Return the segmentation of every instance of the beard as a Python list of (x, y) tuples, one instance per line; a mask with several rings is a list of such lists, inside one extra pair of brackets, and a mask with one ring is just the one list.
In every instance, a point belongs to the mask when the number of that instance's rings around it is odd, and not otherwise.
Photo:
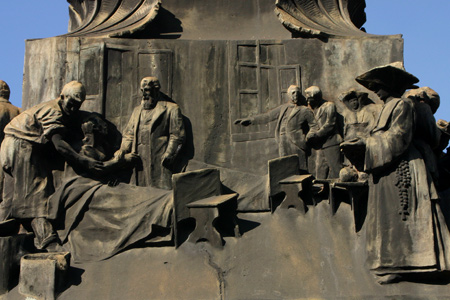
[(141, 102), (141, 104), (144, 110), (149, 110), (154, 108), (157, 102), (157, 100), (158, 99), (149, 97), (150, 98), (143, 98)]

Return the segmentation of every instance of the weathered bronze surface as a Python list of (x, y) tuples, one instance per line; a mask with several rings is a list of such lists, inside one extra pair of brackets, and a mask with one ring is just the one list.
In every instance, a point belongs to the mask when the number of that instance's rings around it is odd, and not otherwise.
[[(5, 258), (0, 270), (2, 277), (0, 291), (9, 299), (20, 299), (19, 292), (29, 296), (66, 299), (232, 299), (364, 298), (391, 297), (438, 298), (449, 293), (450, 234), (447, 225), (450, 215), (450, 157), (444, 151), (450, 139), (449, 122), (433, 119), (440, 102), (438, 93), (428, 87), (417, 88), (418, 79), (403, 68), (403, 41), (401, 36), (378, 36), (365, 33), (365, 0), (328, 1), (282, 0), (179, 1), (175, 0), (70, 0), (69, 33), (63, 36), (26, 42), (22, 113), (10, 106), (0, 116), (8, 118), (0, 151), (0, 161), (6, 177), (0, 209), (0, 252)], [(21, 288), (17, 288), (19, 258), (31, 258), (37, 252), (38, 260), (22, 264)], [(71, 266), (51, 257), (67, 250), (73, 259)], [(0, 80), (0, 100), (7, 102), (7, 85)], [(56, 275), (58, 262), (67, 276)]]
[(294, 37), (304, 37), (309, 38), (313, 37), (320, 38), (332, 36), (361, 36), (368, 35), (362, 27), (366, 20), (366, 16), (364, 10), (366, 6), (365, 1), (353, 0), (336, 1), (330, 0), (307, 1), (297, 0), (276, 0), (276, 11), (280, 20), (285, 27), (292, 32)]

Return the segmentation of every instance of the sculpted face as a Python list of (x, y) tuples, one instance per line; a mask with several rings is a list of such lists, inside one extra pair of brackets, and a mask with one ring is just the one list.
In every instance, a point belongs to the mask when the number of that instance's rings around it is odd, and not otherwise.
[(355, 111), (359, 109), (359, 102), (357, 98), (352, 98), (354, 99), (350, 99), (349, 102), (349, 107), (353, 110)]
[(318, 107), (321, 103), (322, 99), (322, 93), (319, 87), (315, 86), (311, 86), (305, 90), (305, 93), (308, 104), (313, 108), (314, 108)]
[(106, 122), (102, 119), (100, 117), (94, 116), (88, 121), (91, 122), (93, 127), (93, 131), (102, 135), (107, 135), (108, 131), (108, 126)]
[(148, 100), (152, 98), (157, 98), (158, 94), (159, 96), (159, 92), (160, 88), (159, 85), (150, 84), (146, 84), (142, 89), (143, 95), (143, 99)]
[(70, 116), (77, 112), (80, 108), (85, 99), (86, 95), (85, 88), (81, 83), (77, 82), (71, 82), (64, 87), (61, 96), (60, 106), (65, 113)]
[(292, 103), (296, 105), (301, 105), (300, 101), (301, 99), (301, 93), (299, 87), (295, 86), (290, 86), (287, 92), (288, 94), (289, 99), (291, 102)]
[(321, 98), (316, 95), (313, 96), (309, 95), (311, 96), (307, 96), (307, 100), (309, 105), (313, 108), (314, 108), (318, 107), (321, 101)]
[(391, 95), (390, 94), (384, 87), (380, 86), (379, 86), (376, 91), (375, 93), (377, 94), (380, 99), (384, 101), (388, 99)]
[(158, 99), (160, 92), (160, 84), (158, 79), (154, 77), (146, 77), (141, 81), (142, 101), (142, 102), (144, 109), (149, 109), (153, 107), (156, 103)]
[(10, 93), (10, 89), (7, 83), (2, 80), (0, 80), (0, 98), (5, 98), (3, 99), (9, 100)]

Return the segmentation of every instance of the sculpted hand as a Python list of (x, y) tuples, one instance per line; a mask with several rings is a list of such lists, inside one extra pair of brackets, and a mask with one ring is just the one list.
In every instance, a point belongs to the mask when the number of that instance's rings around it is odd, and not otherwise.
[(103, 166), (102, 170), (108, 172), (113, 171), (121, 168), (125, 168), (132, 167), (132, 164), (135, 164), (138, 159), (139, 159), (139, 155), (138, 155), (134, 153), (126, 153), (122, 159), (117, 158), (119, 157), (114, 157), (111, 159), (107, 161), (102, 162)]
[(80, 161), (81, 163), (86, 169), (94, 171), (102, 171), (104, 168), (103, 162), (98, 161), (87, 157), (82, 157)]
[(137, 153), (128, 153), (124, 155), (124, 160), (127, 162), (133, 162), (137, 161), (140, 157)]
[(174, 159), (174, 156), (166, 153), (162, 155), (161, 165), (167, 168), (170, 168), (173, 163)]
[(340, 146), (341, 149), (347, 149), (364, 148), (365, 146), (365, 140), (361, 138), (355, 138), (341, 143)]
[(239, 124), (243, 126), (248, 126), (252, 124), (252, 122), (250, 118), (246, 118), (248, 119), (238, 119), (234, 121), (234, 124), (238, 125)]
[(316, 138), (317, 136), (316, 132), (310, 132), (306, 135), (306, 139), (308, 142), (308, 140)]
[(309, 132), (306, 136), (305, 138), (307, 143), (310, 144), (314, 144), (314, 143), (318, 138), (318, 136), (316, 132)]
[(123, 160), (126, 153), (124, 150), (121, 149), (117, 150), (114, 154), (114, 158), (117, 158), (119, 160)]

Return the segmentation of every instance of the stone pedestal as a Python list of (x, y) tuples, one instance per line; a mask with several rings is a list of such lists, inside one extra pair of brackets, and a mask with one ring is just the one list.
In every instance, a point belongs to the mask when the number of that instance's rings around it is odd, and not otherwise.
[(13, 288), (13, 287), (17, 282), (19, 271), (19, 264), (20, 254), (27, 240), (32, 242), (32, 236), (25, 234), (21, 234), (19, 235), (2, 237), (0, 236), (0, 295), (2, 295), (6, 293)]
[(70, 253), (66, 252), (56, 252), (54, 253), (41, 253), (24, 255), (21, 260), (20, 272), (19, 291), (22, 295), (26, 296), (32, 299), (47, 300), (51, 300), (55, 299), (57, 294), (63, 288), (65, 281), (67, 272), (70, 266)]

